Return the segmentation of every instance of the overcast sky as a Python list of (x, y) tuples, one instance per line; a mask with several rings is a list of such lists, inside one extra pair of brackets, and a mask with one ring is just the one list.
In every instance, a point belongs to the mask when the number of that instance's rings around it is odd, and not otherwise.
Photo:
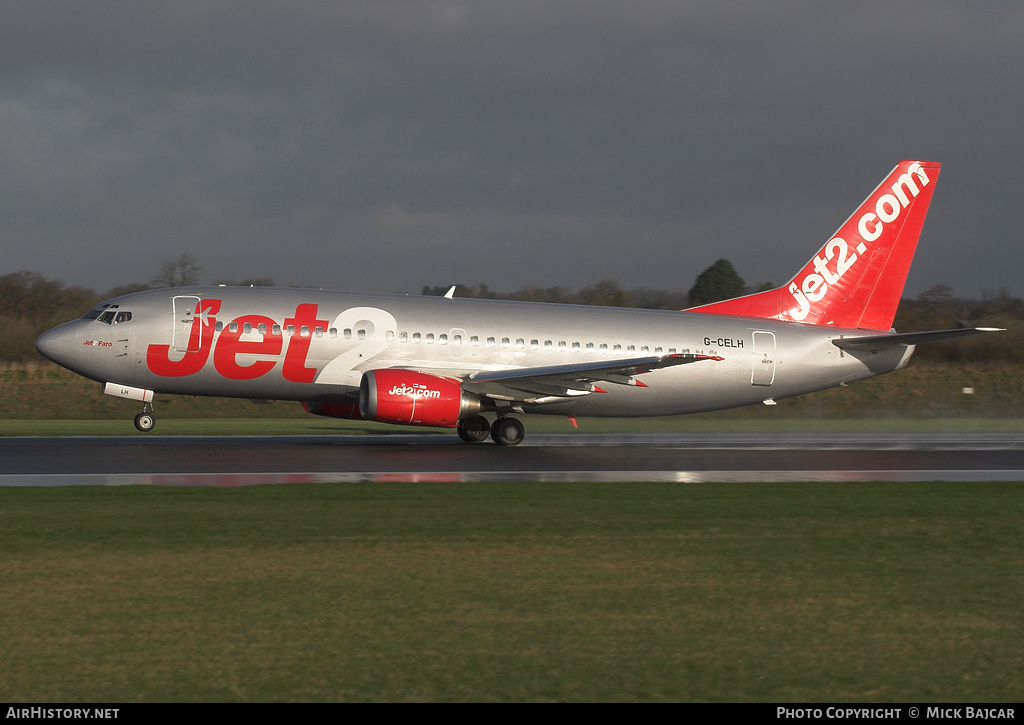
[(625, 2), (621, 0), (325, 2), (15, 2), (0, 4), (0, 275), (23, 269), (99, 290), (152, 277), (161, 262), (190, 252), (202, 266), (204, 280), (270, 277), (283, 284), (417, 293), (423, 285), (484, 282), (504, 292), (529, 284), (579, 287), (610, 277), (625, 285), (688, 290), (698, 272), (725, 256), (748, 283), (788, 280), (902, 158), (932, 159), (944, 164), (905, 293), (911, 296), (942, 283), (963, 297), (1006, 291), (1024, 296), (1021, 190), (1024, 186), (1024, 2)]

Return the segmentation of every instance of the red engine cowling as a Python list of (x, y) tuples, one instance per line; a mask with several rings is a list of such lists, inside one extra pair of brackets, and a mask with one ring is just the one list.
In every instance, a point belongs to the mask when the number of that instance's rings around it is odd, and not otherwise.
[(460, 420), (479, 414), (480, 404), (478, 399), (462, 391), (460, 381), (427, 373), (397, 369), (381, 369), (364, 372), (360, 383), (359, 408), (362, 418), (386, 423), (454, 428)]

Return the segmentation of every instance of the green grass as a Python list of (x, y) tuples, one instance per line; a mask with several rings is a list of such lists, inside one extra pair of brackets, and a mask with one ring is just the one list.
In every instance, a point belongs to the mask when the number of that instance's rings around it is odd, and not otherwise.
[(1000, 483), (705, 484), (313, 484), (214, 489), (106, 488), (0, 489), (0, 701), (606, 700), (1014, 702), (1024, 698), (1024, 572), (1023, 487)]

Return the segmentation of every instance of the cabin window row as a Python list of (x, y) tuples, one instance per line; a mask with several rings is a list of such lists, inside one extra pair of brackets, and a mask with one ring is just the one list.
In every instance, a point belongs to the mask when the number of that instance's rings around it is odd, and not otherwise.
[[(628, 345), (572, 341), (531, 339), (528, 346), (525, 339), (505, 337), (500, 338), (489, 336), (481, 340), (480, 336), (473, 335), (468, 337), (468, 346), (475, 347), (500, 348), (506, 350), (542, 350), (550, 350), (581, 352), (621, 353), (634, 354), (651, 354), (652, 348), (648, 345)], [(466, 342), (461, 334), (453, 334), (450, 339), (448, 334), (439, 334), (401, 331), (398, 335), (399, 343), (427, 344), (452, 345), (461, 345)], [(674, 354), (678, 352), (677, 347), (671, 347), (653, 346), (653, 354)], [(393, 334), (388, 332), (387, 341), (393, 340)]]
[[(651, 354), (652, 350), (647, 344), (643, 346), (572, 341), (530, 339), (529, 349), (534, 350), (588, 352), (638, 354)], [(400, 331), (397, 336), (399, 343), (454, 345), (465, 345), (464, 335), (456, 333), (452, 335), (428, 333)], [(302, 337), (318, 337), (365, 340), (368, 332), (364, 329), (344, 329), (316, 327), (311, 330), (308, 326), (301, 326), (297, 332)], [(481, 341), (480, 336), (473, 335), (468, 338), (468, 346), (494, 348), (522, 350), (527, 349), (527, 341), (523, 338), (501, 337), (488, 336)], [(245, 321), (241, 327), (243, 334), (251, 333), (292, 336), (296, 334), (295, 326), (274, 324), (269, 327), (266, 323), (253, 324)], [(219, 333), (226, 327), (231, 334), (239, 332), (239, 325), (235, 320), (226, 324), (218, 320), (215, 327)], [(653, 354), (677, 354), (677, 348), (657, 346), (653, 348)], [(385, 333), (386, 342), (395, 341), (396, 334), (390, 330)]]
[[(334, 339), (339, 337), (339, 330), (333, 327), (326, 330), (322, 326), (317, 326), (311, 330), (308, 326), (300, 326), (297, 332), (294, 325), (288, 325), (283, 327), (279, 324), (274, 324), (268, 327), (267, 323), (260, 323), (254, 326), (251, 322), (246, 322), (241, 325), (241, 329), (244, 334), (255, 332), (262, 335), (270, 334), (274, 336), (285, 335), (292, 336), (297, 333), (302, 337), (314, 336), (320, 338), (325, 336)], [(226, 328), (231, 333), (237, 333), (239, 329), (238, 321), (232, 321), (226, 324), (218, 320), (215, 325), (216, 332), (220, 332)], [(353, 329), (346, 329), (340, 332), (343, 339), (353, 339)], [(361, 329), (354, 332), (357, 339), (362, 340), (366, 338), (366, 330)]]

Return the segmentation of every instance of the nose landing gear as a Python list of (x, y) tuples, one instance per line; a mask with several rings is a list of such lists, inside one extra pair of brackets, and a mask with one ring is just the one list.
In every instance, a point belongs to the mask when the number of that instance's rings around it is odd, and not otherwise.
[(143, 411), (136, 415), (134, 419), (134, 426), (141, 432), (151, 432), (155, 426), (155, 417), (150, 411), (150, 407), (149, 403), (144, 403)]

